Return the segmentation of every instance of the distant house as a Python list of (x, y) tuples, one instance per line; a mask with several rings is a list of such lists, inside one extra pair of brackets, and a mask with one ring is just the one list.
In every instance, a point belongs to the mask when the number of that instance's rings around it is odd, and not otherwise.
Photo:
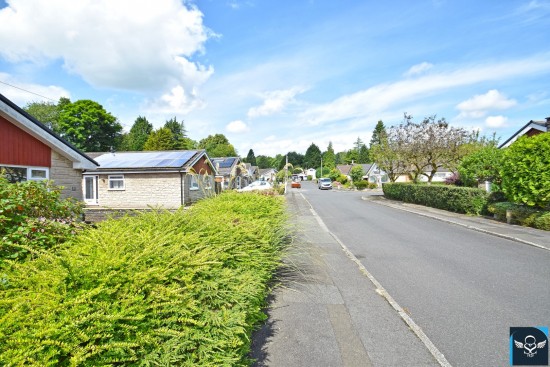
[(345, 165), (337, 165), (336, 167), (339, 172), (343, 175), (345, 175), (350, 181), (351, 179), (350, 173), (352, 168), (356, 166), (360, 166), (363, 170), (363, 174), (362, 179), (370, 182), (371, 183), (375, 183), (380, 186), (381, 184), (389, 181), (387, 174), (376, 165), (376, 163), (362, 164), (357, 164), (353, 164)]
[[(453, 172), (448, 169), (449, 168), (439, 167), (436, 172), (433, 178), (432, 177), (432, 182), (442, 182), (449, 177), (453, 176)], [(424, 175), (420, 175), (419, 180), (422, 182), (426, 182), (428, 181), (428, 177)], [(423, 172), (428, 175), (432, 172), (428, 171)]]
[(10, 182), (31, 180), (36, 181), (50, 179), (57, 185), (63, 187), (61, 194), (63, 198), (72, 197), (78, 200), (82, 200), (83, 196), (81, 183), (83, 170), (96, 168), (99, 164), (90, 157), (54, 133), (43, 124), (20, 108), (0, 93), (0, 172), (2, 169)]
[(212, 158), (212, 162), (217, 171), (222, 183), (222, 189), (238, 189), (243, 188), (253, 181), (252, 177), (250, 177), (248, 170), (246, 166), (239, 157), (218, 157)]
[(258, 166), (254, 166), (249, 163), (244, 163), (245, 166), (248, 174), (248, 176), (251, 182), (254, 181), (258, 180), (260, 176), (259, 172), (259, 168)]
[(546, 117), (545, 121), (535, 121), (531, 120), (508, 139), (498, 147), (501, 148), (505, 148), (509, 146), (514, 142), (520, 137), (524, 135), (531, 136), (546, 132), (550, 132), (550, 117)]
[(260, 169), (259, 172), (259, 179), (264, 181), (273, 182), (275, 181), (277, 173), (277, 170), (276, 170), (272, 168), (268, 168), (266, 169)]
[(312, 168), (308, 168), (310, 169), (305, 170), (306, 177), (307, 177), (311, 176), (313, 180), (317, 178), (316, 175), (316, 169)]
[(190, 204), (214, 192), (214, 176), (216, 172), (209, 158), (204, 150), (180, 151), (132, 152), (99, 153), (95, 159), (101, 166), (94, 169), (88, 169), (83, 172), (83, 184), (84, 198), (88, 206), (115, 209), (138, 209), (150, 207), (159, 207), (171, 209)]

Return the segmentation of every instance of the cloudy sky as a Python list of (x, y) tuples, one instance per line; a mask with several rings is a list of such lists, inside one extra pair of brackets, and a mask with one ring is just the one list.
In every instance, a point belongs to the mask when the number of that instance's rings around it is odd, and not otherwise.
[(129, 130), (137, 116), (145, 116), (158, 128), (171, 116), (184, 121), (190, 138), (198, 140), (210, 134), (224, 133), (243, 156), (252, 148), (256, 154), (273, 155), (290, 151), (304, 152), (313, 141), (324, 151), (330, 140), (337, 151), (350, 149), (358, 136), (367, 143), (377, 121), (382, 119), (387, 126), (400, 123), (405, 111), (418, 120), (431, 115), (443, 116), (454, 125), (479, 129), (488, 136), (494, 132), (504, 140), (530, 120), (542, 120), (550, 115), (550, 0), (397, 0), (393, 1), (349, 0), (188, 0), (0, 0), (0, 92), (21, 106), (29, 102), (68, 97), (72, 100), (91, 99), (100, 103)]

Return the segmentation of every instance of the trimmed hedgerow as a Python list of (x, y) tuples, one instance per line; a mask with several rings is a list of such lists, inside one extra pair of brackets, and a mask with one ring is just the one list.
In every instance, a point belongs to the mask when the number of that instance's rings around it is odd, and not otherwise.
[(0, 171), (0, 263), (6, 259), (22, 261), (34, 253), (45, 251), (65, 241), (84, 225), (80, 220), (82, 213), (82, 204), (71, 198), (65, 199), (61, 198), (61, 192), (59, 187), (53, 185), (51, 181), (10, 183)]
[(482, 189), (437, 185), (432, 185), (405, 183), (383, 183), (383, 191), (386, 198), (423, 205), (455, 212), (479, 215), (486, 210), (488, 193)]
[(174, 212), (150, 212), (131, 217), (109, 220), (79, 234), (69, 246), (22, 263), (6, 262), (0, 270), (0, 365), (59, 366), (196, 366), (249, 365), (248, 355), (253, 325), (266, 318), (262, 311), (268, 291), (268, 283), (280, 262), (285, 230), (283, 197), (252, 194), (225, 193), (217, 197), (203, 200), (190, 209)]

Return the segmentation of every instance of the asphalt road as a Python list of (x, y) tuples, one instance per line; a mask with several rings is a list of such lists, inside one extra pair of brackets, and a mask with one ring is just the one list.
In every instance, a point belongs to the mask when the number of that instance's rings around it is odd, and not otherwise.
[(366, 201), (360, 200), (365, 193), (318, 190), (314, 183), (304, 182), (301, 191), (327, 226), (353, 253), (390, 294), (409, 314), (453, 366), (509, 366), (509, 328), (515, 326), (550, 326), (550, 251), (533, 247)]

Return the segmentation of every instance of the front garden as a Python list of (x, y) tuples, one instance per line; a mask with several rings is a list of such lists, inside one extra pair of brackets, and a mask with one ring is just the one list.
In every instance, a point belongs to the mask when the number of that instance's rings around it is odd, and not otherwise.
[[(284, 200), (279, 196), (227, 193), (200, 202), (190, 209), (174, 212), (154, 211), (103, 222), (95, 228), (81, 228), (67, 212), (39, 212), (36, 220), (23, 200), (6, 196), (5, 182), (0, 182), (2, 189), (0, 216), (2, 247), (0, 263), (0, 365), (62, 366), (194, 366), (249, 365), (250, 338), (253, 327), (266, 318), (262, 310), (269, 291), (269, 283), (280, 262), (286, 236)], [(42, 187), (41, 196), (56, 193)], [(70, 204), (60, 199), (57, 203), (62, 207)], [(39, 184), (29, 184), (35, 189), (40, 190)], [(32, 203), (37, 211), (41, 208), (38, 203)], [(66, 207), (75, 214), (78, 209)], [(26, 184), (18, 184), (23, 192)]]

